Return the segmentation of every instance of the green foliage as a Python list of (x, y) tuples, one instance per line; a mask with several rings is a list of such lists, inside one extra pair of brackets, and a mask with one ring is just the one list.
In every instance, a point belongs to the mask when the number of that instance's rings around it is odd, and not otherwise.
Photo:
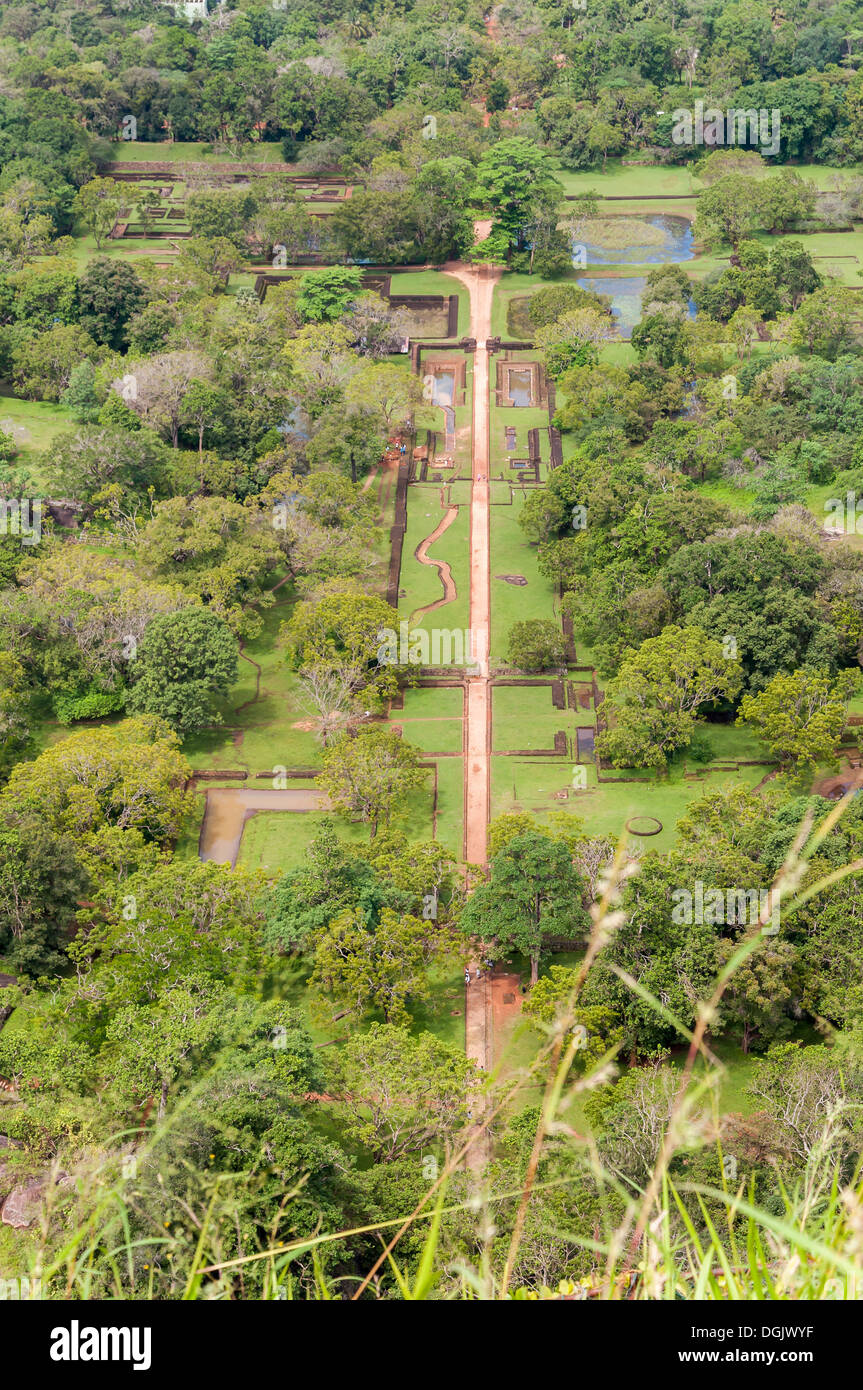
[(513, 624), (508, 635), (507, 659), (514, 666), (525, 671), (535, 671), (562, 667), (565, 662), (565, 646), (562, 634), (557, 624), (551, 621), (539, 619), (530, 619)]
[(227, 692), (237, 677), (238, 651), (236, 639), (228, 626), (215, 614), (204, 608), (187, 608), (154, 618), (147, 628), (139, 647), (132, 669), (132, 683), (127, 698), (129, 710), (158, 716), (181, 734), (187, 734), (222, 720), (214, 706)]
[(583, 884), (579, 873), (573, 865), (571, 852), (565, 844), (533, 831), (527, 831), (510, 839), (491, 861), (491, 880), (477, 887), (461, 915), (459, 925), (462, 933), (480, 938), (492, 959), (499, 959), (511, 950), (518, 950), (531, 959), (531, 981), (536, 982), (545, 935), (579, 937), (589, 921), (582, 905)]
[(318, 323), (338, 319), (362, 291), (361, 272), (358, 268), (334, 266), (304, 274), (300, 280), (300, 286), (295, 305), (304, 322)]

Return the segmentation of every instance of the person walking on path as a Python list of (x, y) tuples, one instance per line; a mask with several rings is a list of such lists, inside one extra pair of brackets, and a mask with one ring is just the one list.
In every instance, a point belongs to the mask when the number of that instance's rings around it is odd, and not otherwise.
[(465, 967), (465, 985), (468, 986), (471, 980), (469, 967)]

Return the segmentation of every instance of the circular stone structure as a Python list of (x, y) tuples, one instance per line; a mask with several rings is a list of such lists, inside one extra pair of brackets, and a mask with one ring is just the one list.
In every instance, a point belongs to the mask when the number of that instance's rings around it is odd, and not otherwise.
[(631, 834), (644, 837), (652, 836), (662, 832), (663, 824), (658, 818), (650, 816), (635, 816), (626, 822), (625, 828)]

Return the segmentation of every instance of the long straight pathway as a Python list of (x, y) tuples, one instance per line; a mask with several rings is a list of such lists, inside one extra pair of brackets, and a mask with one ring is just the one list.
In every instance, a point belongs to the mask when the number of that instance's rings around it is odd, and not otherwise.
[[(477, 674), (468, 678), (467, 719), (464, 788), (465, 858), (469, 863), (485, 866), (487, 859), (487, 828), (490, 804), (491, 713), (489, 675), (490, 630), (489, 452), (489, 355), (487, 343), (491, 333), (491, 316), (494, 287), (502, 272), (490, 267), (469, 267), (459, 263), (446, 265), (445, 271), (466, 286), (470, 297), (470, 335), (476, 342), (473, 366), (472, 482), (470, 516), (470, 629)], [(491, 1070), (493, 1059), (491, 984), (485, 972), (466, 987), (465, 1014), (465, 1052), (485, 1073)], [(476, 1174), (481, 1174), (492, 1156), (488, 1131), (478, 1135), (468, 1154), (468, 1168)]]
[(473, 410), (472, 477), (470, 520), (470, 627), (478, 674), (468, 679), (464, 814), (465, 820), (465, 857), (468, 862), (483, 865), (487, 862), (487, 827), (490, 799), (490, 712), (489, 671), (490, 628), (489, 467), (489, 357), (487, 341), (491, 334), (491, 315), (494, 287), (500, 277), (500, 270), (489, 267), (471, 268), (458, 263), (445, 266), (447, 272), (466, 286), (470, 297), (470, 335), (477, 342), (473, 363)]

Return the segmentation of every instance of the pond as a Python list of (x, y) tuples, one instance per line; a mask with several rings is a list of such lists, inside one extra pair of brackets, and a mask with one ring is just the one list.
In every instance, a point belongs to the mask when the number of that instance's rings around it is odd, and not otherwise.
[(530, 369), (520, 370), (511, 370), (508, 374), (508, 386), (510, 402), (515, 407), (528, 407), (531, 403), (531, 373)]
[[(581, 276), (577, 281), (579, 286), (596, 294), (609, 297), (611, 310), (620, 337), (627, 340), (631, 338), (632, 330), (641, 321), (643, 296), (646, 286), (646, 276), (623, 277), (601, 276)], [(693, 320), (696, 315), (696, 306), (691, 297), (688, 304), (688, 316)]]
[[(577, 245), (585, 247), (588, 265), (645, 265), (682, 262), (694, 258), (692, 224), (688, 218), (671, 214), (659, 213), (646, 215), (632, 220), (646, 223), (661, 233), (661, 241), (645, 243), (635, 243), (625, 247), (613, 247), (577, 238), (573, 242), (573, 248)], [(629, 220), (622, 216), (620, 220)]]
[(435, 370), (433, 386), (432, 404), (442, 407), (452, 406), (454, 402), (454, 389), (455, 375), (452, 370)]
[(611, 299), (611, 311), (618, 331), (621, 337), (628, 340), (641, 317), (642, 296), (646, 285), (646, 277), (612, 277), (584, 276), (578, 278), (577, 282), (579, 286), (596, 294), (607, 296)]

